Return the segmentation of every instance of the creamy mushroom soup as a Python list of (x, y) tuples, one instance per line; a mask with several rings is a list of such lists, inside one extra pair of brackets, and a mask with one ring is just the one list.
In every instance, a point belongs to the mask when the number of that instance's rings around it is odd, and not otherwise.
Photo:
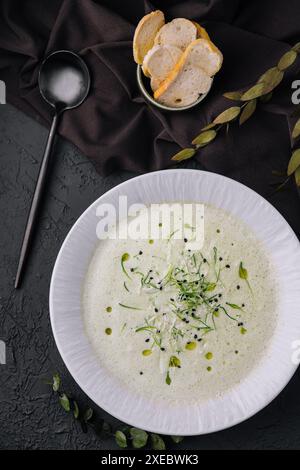
[[(189, 242), (195, 238), (197, 227), (187, 226), (184, 238), (176, 239), (173, 232), (165, 239), (134, 239), (120, 240), (108, 239), (100, 241), (89, 265), (83, 289), (83, 314), (86, 333), (102, 365), (128, 388), (140, 394), (171, 402), (187, 402), (204, 400), (218, 396), (243, 380), (267, 353), (268, 345), (276, 324), (276, 289), (273, 269), (267, 253), (261, 243), (244, 223), (220, 209), (204, 205), (204, 243), (200, 249), (188, 249)], [(144, 213), (146, 224), (149, 213), (148, 208)], [(164, 220), (160, 220), (159, 227), (163, 228)]]

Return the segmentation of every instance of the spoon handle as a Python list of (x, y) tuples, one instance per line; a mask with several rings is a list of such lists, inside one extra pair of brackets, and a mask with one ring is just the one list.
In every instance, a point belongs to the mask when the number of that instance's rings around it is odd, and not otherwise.
[(39, 208), (42, 197), (50, 161), (51, 153), (58, 123), (58, 116), (57, 112), (54, 116), (48, 138), (40, 168), (38, 178), (33, 196), (25, 230), (20, 254), (18, 268), (15, 283), (15, 289), (19, 287), (26, 259), (29, 251), (30, 245), (36, 222)]

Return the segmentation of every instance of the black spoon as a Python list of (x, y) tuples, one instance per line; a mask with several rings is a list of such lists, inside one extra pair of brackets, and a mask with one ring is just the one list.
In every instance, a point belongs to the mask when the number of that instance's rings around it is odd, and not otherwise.
[(39, 174), (34, 193), (24, 235), (23, 240), (15, 283), (15, 288), (19, 287), (32, 236), (37, 218), (38, 210), (42, 196), (46, 180), (54, 140), (60, 115), (66, 110), (72, 109), (80, 105), (86, 98), (88, 94), (90, 86), (90, 76), (89, 71), (85, 63), (78, 55), (73, 52), (65, 50), (61, 50), (50, 54), (42, 63), (39, 74), (39, 86), (40, 92), (45, 100), (54, 108), (55, 112), (52, 123), (40, 168)]

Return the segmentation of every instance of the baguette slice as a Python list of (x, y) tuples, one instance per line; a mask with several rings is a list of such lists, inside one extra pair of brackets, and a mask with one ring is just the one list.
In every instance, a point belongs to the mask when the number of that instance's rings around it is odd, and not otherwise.
[[(211, 76), (203, 66), (207, 61), (210, 66), (209, 58), (206, 56), (204, 61), (202, 55), (203, 46), (201, 41), (208, 42), (204, 39), (199, 39), (192, 42), (187, 48), (174, 68), (154, 93), (154, 98), (159, 102), (168, 106), (177, 107), (182, 107), (191, 104), (197, 100), (200, 94), (206, 93), (210, 88), (212, 81)], [(213, 54), (205, 49), (206, 55)], [(197, 52), (200, 47), (201, 54)], [(199, 57), (203, 60), (199, 63)]]
[(195, 41), (188, 47), (186, 51), (186, 55), (187, 63), (201, 68), (210, 76), (215, 75), (220, 69), (222, 65), (223, 59), (223, 55), (219, 50), (211, 41), (206, 39), (200, 38)]
[(174, 46), (166, 45), (160, 46), (156, 45), (147, 53), (144, 59), (142, 68), (146, 76), (153, 78), (153, 82), (160, 84), (167, 76), (175, 66), (182, 54), (182, 50)]
[(183, 52), (189, 44), (197, 38), (197, 29), (195, 25), (192, 21), (182, 18), (177, 18), (164, 25), (158, 32), (155, 38), (155, 45), (163, 45), (168, 44), (180, 48)]
[(133, 51), (134, 59), (137, 64), (142, 64), (145, 56), (149, 50), (153, 47), (155, 37), (160, 29), (165, 23), (164, 14), (159, 9), (144, 16), (139, 22), (135, 31), (133, 42)]
[(182, 107), (187, 106), (195, 102), (201, 94), (206, 93), (210, 88), (212, 80), (202, 69), (196, 66), (182, 62), (180, 67), (176, 66), (169, 76), (155, 92), (154, 97), (157, 101), (167, 106), (174, 107)]
[(201, 38), (205, 39), (210, 40), (210, 38), (205, 28), (204, 28), (198, 23), (194, 21), (193, 22), (196, 27), (197, 31), (197, 38)]

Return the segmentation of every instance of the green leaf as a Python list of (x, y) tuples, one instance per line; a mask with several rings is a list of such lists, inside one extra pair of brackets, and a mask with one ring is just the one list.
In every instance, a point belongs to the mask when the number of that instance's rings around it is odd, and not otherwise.
[(299, 137), (300, 133), (300, 120), (299, 118), (295, 125), (292, 133), (292, 138), (295, 139)]
[(173, 441), (173, 442), (177, 444), (183, 441), (184, 437), (180, 436), (171, 436), (171, 438)]
[(77, 403), (74, 399), (73, 402), (73, 414), (76, 420), (77, 418), (78, 420), (79, 415), (80, 411), (79, 413), (79, 408)]
[(259, 78), (258, 83), (264, 83), (264, 94), (266, 94), (272, 91), (279, 85), (282, 80), (284, 75), (283, 71), (279, 70), (277, 67), (273, 67), (269, 69)]
[(175, 356), (171, 356), (169, 362), (169, 367), (179, 367), (181, 366), (181, 362), (179, 358)]
[(65, 393), (63, 393), (59, 398), (59, 402), (63, 409), (67, 412), (71, 411), (70, 410), (70, 403), (69, 399)]
[(216, 285), (216, 283), (210, 283), (206, 286), (205, 291), (208, 292), (213, 291), (215, 289)]
[(228, 92), (222, 95), (226, 98), (231, 100), (240, 101), (242, 96), (243, 92), (239, 91), (235, 91), (231, 92)]
[(239, 123), (241, 125), (250, 118), (255, 111), (256, 107), (257, 101), (255, 98), (254, 100), (252, 100), (247, 103), (240, 116)]
[(171, 383), (171, 379), (169, 373), (169, 372), (168, 370), (165, 381), (167, 385), (170, 385)]
[(146, 445), (148, 438), (148, 433), (143, 430), (136, 428), (131, 428), (130, 430), (130, 434), (132, 438), (132, 443), (133, 447), (137, 449), (140, 448), (144, 447)]
[(297, 187), (300, 187), (300, 168), (299, 166), (295, 172), (295, 180)]
[(151, 438), (152, 448), (154, 450), (165, 450), (166, 448), (165, 444), (163, 440), (159, 435), (155, 434), (151, 434)]
[(282, 71), (285, 70), (293, 64), (297, 57), (297, 53), (296, 51), (292, 49), (284, 54), (281, 58), (278, 63), (278, 69)]
[(292, 50), (293, 50), (297, 53), (299, 53), (300, 51), (300, 42), (296, 43), (292, 48)]
[(85, 411), (84, 416), (84, 421), (87, 422), (92, 418), (93, 414), (93, 410), (90, 408), (89, 408)]
[(258, 83), (252, 87), (243, 94), (241, 98), (242, 101), (247, 101), (252, 100), (261, 96), (265, 94), (264, 87), (265, 87), (263, 82), (259, 82), (261, 83)]
[(243, 267), (243, 263), (241, 262), (240, 261), (239, 270), (239, 277), (244, 280), (247, 280), (248, 278), (248, 274), (247, 270)]
[(209, 124), (202, 128), (201, 131), (205, 131), (215, 127), (217, 125), (213, 122)]
[(226, 305), (230, 306), (232, 309), (242, 310), (242, 308), (236, 304), (226, 302)]
[(241, 108), (237, 106), (235, 106), (227, 109), (220, 114), (215, 118), (213, 122), (216, 124), (221, 124), (229, 122), (236, 118), (240, 113)]
[(300, 165), (300, 149), (298, 149), (293, 152), (290, 160), (288, 165), (287, 174), (289, 176), (295, 172), (298, 168)]
[(173, 161), (181, 161), (186, 160), (193, 157), (195, 155), (196, 151), (194, 148), (187, 148), (185, 149), (184, 149), (175, 154), (172, 158)]
[(52, 387), (54, 392), (58, 392), (58, 391), (60, 387), (61, 381), (60, 377), (56, 372), (53, 376), (53, 382)]
[(217, 133), (215, 130), (206, 130), (208, 131), (201, 132), (192, 142), (193, 145), (196, 145), (200, 147), (207, 145), (210, 142), (216, 137)]
[(115, 436), (115, 440), (118, 446), (122, 448), (126, 448), (127, 446), (127, 439), (125, 434), (121, 431), (116, 431)]

